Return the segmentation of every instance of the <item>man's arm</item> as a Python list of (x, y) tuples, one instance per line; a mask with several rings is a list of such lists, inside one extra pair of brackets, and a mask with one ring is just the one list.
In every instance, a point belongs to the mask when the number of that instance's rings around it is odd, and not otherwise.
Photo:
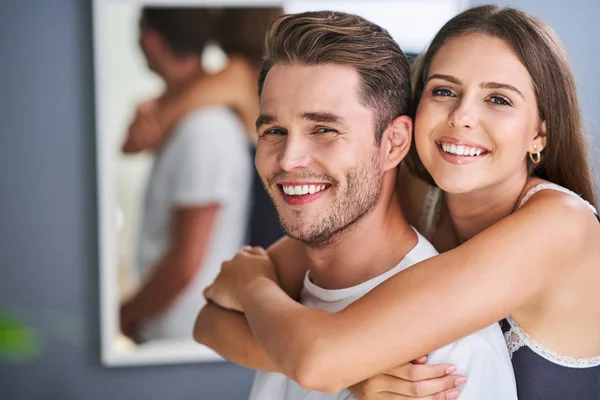
[(205, 345), (212, 349), (225, 358), (239, 365), (252, 369), (273, 372), (279, 372), (277, 368), (255, 339), (243, 314), (224, 309), (213, 303), (209, 300), (199, 314), (194, 329), (194, 338), (197, 342)]
[(163, 312), (191, 282), (197, 273), (206, 252), (211, 234), (220, 207), (217, 203), (198, 207), (192, 207), (178, 208), (174, 210), (173, 227), (173, 242), (170, 249), (154, 268), (152, 272), (136, 293), (126, 302), (121, 306), (121, 320), (124, 327), (135, 325), (146, 319)]

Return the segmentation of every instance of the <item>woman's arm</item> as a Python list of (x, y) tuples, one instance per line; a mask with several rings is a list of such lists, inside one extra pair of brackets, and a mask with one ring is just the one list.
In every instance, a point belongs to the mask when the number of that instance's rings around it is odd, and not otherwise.
[(165, 132), (170, 131), (174, 124), (188, 112), (196, 108), (209, 105), (221, 105), (230, 107), (235, 110), (249, 133), (254, 137), (256, 128), (255, 124), (259, 111), (257, 79), (258, 75), (247, 62), (238, 58), (232, 58), (225, 69), (213, 75), (208, 75), (197, 80), (183, 92), (172, 98), (166, 98), (161, 101), (158, 117), (160, 125)]
[(258, 278), (249, 282), (238, 298), (254, 335), (270, 357), (285, 374), (307, 388), (333, 392), (434, 350), (475, 332), (540, 299), (550, 285), (565, 276), (560, 266), (577, 264), (589, 243), (592, 229), (588, 209), (577, 200), (557, 192), (545, 191), (537, 194), (518, 212), (504, 219), (457, 248), (422, 262), (394, 276), (339, 313), (309, 309), (291, 300), (270, 279)]
[(133, 154), (141, 151), (154, 150), (158, 147), (167, 139), (175, 125), (188, 113), (196, 108), (214, 105), (229, 107), (235, 110), (246, 128), (250, 140), (255, 141), (255, 123), (258, 112), (257, 83), (256, 74), (244, 61), (234, 58), (225, 69), (213, 75), (204, 76), (194, 82), (185, 91), (169, 96), (164, 96), (142, 103), (138, 107), (128, 130), (122, 149), (124, 153)]
[[(257, 342), (243, 314), (222, 308), (209, 301), (198, 316), (194, 330), (194, 337), (196, 341), (209, 347), (225, 358), (237, 364), (257, 370), (276, 372), (280, 372), (279, 368)], [(427, 357), (422, 357), (409, 363), (402, 365), (358, 383), (349, 388), (358, 399), (369, 399), (383, 392), (414, 397), (421, 397), (437, 395), (441, 398), (455, 398), (458, 393), (455, 388), (466, 381), (466, 377), (453, 373), (457, 370), (452, 364), (425, 364)], [(293, 298), (298, 298), (302, 287), (307, 261), (304, 246), (289, 238), (283, 238), (270, 247), (269, 251), (272, 257), (278, 259), (280, 266), (287, 265), (285, 269), (272, 265), (278, 272), (278, 280), (284, 291)], [(252, 249), (253, 254), (266, 254), (262, 250)]]

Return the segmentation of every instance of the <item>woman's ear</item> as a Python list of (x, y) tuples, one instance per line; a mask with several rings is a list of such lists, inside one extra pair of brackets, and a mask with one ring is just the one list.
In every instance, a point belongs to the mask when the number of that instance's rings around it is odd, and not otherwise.
[(410, 148), (412, 136), (413, 123), (411, 118), (407, 116), (399, 116), (393, 120), (383, 134), (381, 148), (382, 146), (383, 165), (384, 171), (391, 169), (396, 168), (404, 158), (408, 152)]
[(541, 121), (538, 131), (538, 135), (534, 138), (529, 150), (531, 153), (535, 153), (540, 152), (546, 147), (546, 140), (547, 134), (546, 136), (547, 128), (546, 121)]

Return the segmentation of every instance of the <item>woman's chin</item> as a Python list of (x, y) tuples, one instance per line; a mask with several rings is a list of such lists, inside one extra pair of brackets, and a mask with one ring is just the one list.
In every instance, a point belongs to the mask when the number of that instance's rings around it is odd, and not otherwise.
[(461, 178), (456, 178), (436, 179), (434, 176), (434, 180), (439, 188), (446, 193), (451, 194), (464, 194), (472, 192), (477, 190), (477, 185), (473, 182), (467, 179)]

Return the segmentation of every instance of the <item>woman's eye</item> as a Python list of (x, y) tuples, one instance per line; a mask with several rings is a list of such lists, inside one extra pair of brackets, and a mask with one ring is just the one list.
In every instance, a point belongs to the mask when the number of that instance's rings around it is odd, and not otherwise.
[(451, 90), (441, 88), (443, 89), (434, 89), (432, 92), (434, 96), (449, 97), (455, 96), (454, 95), (454, 94)]
[(511, 105), (510, 101), (506, 98), (502, 96), (492, 96), (489, 101), (496, 105), (504, 105), (509, 106)]

